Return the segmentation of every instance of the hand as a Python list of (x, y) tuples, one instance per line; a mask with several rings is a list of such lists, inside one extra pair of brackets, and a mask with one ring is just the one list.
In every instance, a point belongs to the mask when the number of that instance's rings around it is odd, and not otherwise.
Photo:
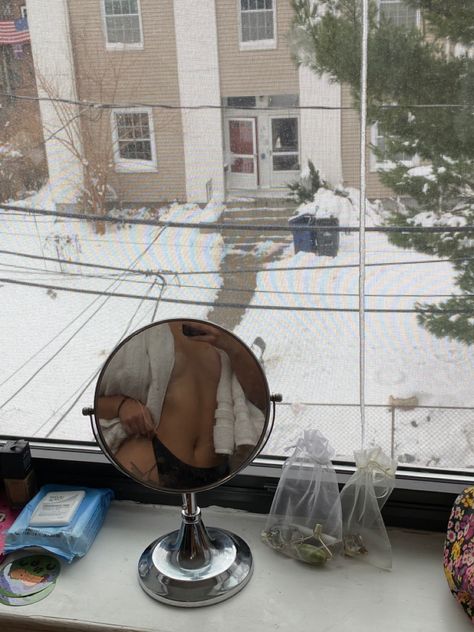
[(200, 335), (186, 336), (187, 340), (199, 342), (205, 342), (230, 354), (238, 352), (240, 348), (240, 345), (234, 337), (228, 333), (208, 324), (202, 323), (195, 323), (192, 322), (183, 324), (187, 324), (195, 330), (203, 333)]
[(147, 407), (137, 400), (131, 398), (127, 398), (122, 404), (121, 403), (119, 417), (124, 428), (129, 435), (139, 435), (149, 437), (153, 436), (155, 425), (151, 413)]

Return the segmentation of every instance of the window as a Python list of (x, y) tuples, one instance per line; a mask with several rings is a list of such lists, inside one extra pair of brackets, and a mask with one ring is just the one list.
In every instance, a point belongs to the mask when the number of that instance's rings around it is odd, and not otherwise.
[(276, 25), (274, 0), (239, 0), (240, 4), (240, 43), (241, 49), (256, 48), (268, 48), (275, 47), (276, 43)]
[(272, 118), (272, 149), (273, 171), (299, 171), (299, 152), (298, 129), (298, 119), (294, 117), (290, 118)]
[[(351, 467), (354, 449), (376, 443), (398, 458), (405, 475), (454, 478), (474, 474), (473, 388), (474, 342), (472, 229), (452, 235), (467, 191), (460, 186), (471, 165), (467, 109), (451, 107), (468, 100), (467, 78), (474, 74), (469, 56), (450, 64), (454, 78), (436, 63), (447, 54), (441, 45), (425, 67), (429, 46), (417, 60), (417, 47), (404, 47), (405, 37), (423, 37), (423, 32), (400, 33), (377, 44), (377, 61), (368, 50), (370, 87), (382, 90), (369, 103), (413, 103), (413, 121), (379, 114), (387, 140), (375, 124), (365, 140), (382, 151), (367, 177), (361, 177), (359, 136), (363, 114), (351, 96), (360, 88), (352, 71), (340, 83), (294, 62), (285, 38), (276, 53), (277, 35), (289, 33), (295, 3), (271, 0), (193, 1), (81, 0), (55, 3), (55, 34), (41, 2), (27, 2), (32, 50), (17, 67), (31, 74), (27, 100), (11, 96), (0, 107), (0, 292), (3, 333), (0, 372), (0, 433), (52, 441), (93, 442), (92, 432), (80, 409), (93, 403), (96, 373), (123, 336), (154, 320), (183, 317), (208, 319), (235, 332), (263, 363), (272, 393), (282, 393), (273, 434), (264, 448), (273, 476), (305, 428), (320, 428), (334, 448), (342, 472)], [(386, 141), (397, 133), (401, 149), (405, 138), (418, 140), (423, 164), (409, 173), (403, 190), (387, 158)], [(380, 0), (385, 27), (415, 24), (416, 16), (409, 3)], [(351, 67), (350, 38), (341, 39), (332, 51), (330, 29), (317, 53)], [(330, 244), (331, 225), (302, 233), (292, 228), (307, 213), (325, 221), (338, 217), (342, 230)], [(360, 188), (365, 187), (366, 257), (359, 257)], [(146, 32), (154, 48), (145, 54), (127, 51), (143, 45)], [(400, 207), (410, 194), (424, 199), (423, 206)], [(439, 220), (449, 222), (443, 240), (432, 228)], [(365, 406), (362, 418), (360, 377), (364, 368)], [(358, 290), (365, 261), (365, 301)], [(41, 99), (34, 101), (39, 78), (45, 79)], [(417, 233), (402, 230), (407, 216)], [(449, 314), (440, 314), (434, 307), (448, 304)], [(19, 18), (20, 0), (8, 20)], [(97, 40), (101, 11), (104, 37)], [(2, 50), (12, 61), (13, 43)], [(365, 339), (358, 332), (365, 319)], [(398, 158), (414, 162), (407, 153)]]
[[(372, 152), (370, 164), (372, 172), (379, 169), (383, 169), (393, 164), (388, 158), (386, 154), (386, 137), (379, 130), (379, 125), (376, 123), (371, 126), (371, 144), (380, 152), (378, 156), (373, 152)], [(403, 152), (396, 155), (395, 159), (409, 166), (418, 164), (418, 159), (416, 156), (412, 156), (407, 152)]]
[(143, 43), (139, 0), (104, 0), (103, 8), (107, 43), (107, 48), (141, 48)]
[(409, 28), (417, 26), (418, 22), (419, 12), (416, 8), (410, 6), (402, 0), (379, 0), (379, 6), (380, 16), (394, 23), (398, 26), (407, 27)]
[(21, 15), (22, 18), (27, 18), (27, 9), (26, 5), (24, 5), (20, 7)]
[(252, 108), (256, 107), (256, 96), (243, 96), (241, 97), (229, 97), (225, 100), (228, 108)]
[(123, 110), (113, 110), (113, 132), (114, 152), (117, 169), (128, 171), (143, 171), (156, 169), (156, 159), (154, 141), (152, 114), (151, 110)]

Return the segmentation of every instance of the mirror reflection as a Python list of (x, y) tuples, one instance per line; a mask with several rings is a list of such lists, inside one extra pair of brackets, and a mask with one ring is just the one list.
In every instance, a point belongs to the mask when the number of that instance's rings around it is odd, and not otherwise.
[(96, 425), (104, 448), (112, 460), (133, 477), (149, 485), (168, 490), (193, 490), (214, 485), (241, 467), (257, 449), (265, 431), (268, 417), (269, 397), (265, 376), (257, 360), (240, 340), (220, 327), (196, 320), (175, 320), (155, 324), (136, 333), (115, 351), (104, 368), (97, 384), (95, 402)]

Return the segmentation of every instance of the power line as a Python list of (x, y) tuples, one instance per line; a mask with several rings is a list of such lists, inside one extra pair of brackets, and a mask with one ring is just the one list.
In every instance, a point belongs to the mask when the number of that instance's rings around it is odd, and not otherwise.
[(50, 257), (43, 257), (40, 255), (33, 255), (28, 253), (18, 252), (7, 250), (0, 250), (0, 254), (4, 254), (12, 256), (16, 256), (28, 259), (41, 260), (57, 263), (73, 265), (84, 267), (122, 272), (127, 272), (130, 274), (135, 274), (149, 276), (158, 276), (165, 283), (164, 273), (165, 274), (175, 275), (176, 273), (172, 271), (163, 271), (159, 272), (154, 270), (133, 269), (109, 265), (84, 262), (74, 260)]
[[(359, 297), (358, 293), (340, 292), (321, 292), (290, 290), (268, 289), (270, 290), (248, 287), (226, 286), (226, 291), (230, 292), (243, 293), (280, 295), (317, 297), (322, 296), (347, 297)], [(82, 279), (107, 280), (120, 278), (120, 275), (97, 275), (60, 271), (50, 276), (53, 271), (37, 268), (25, 266), (13, 266), (10, 264), (4, 264), (0, 262), (0, 266), (6, 266), (16, 268), (8, 272), (15, 272), (19, 274), (25, 271), (39, 275), (47, 276), (52, 280), (63, 277), (70, 277), (73, 281), (78, 277)], [(366, 297), (377, 298), (448, 298), (453, 297), (453, 293), (447, 294), (425, 293), (409, 294), (405, 293), (401, 294), (387, 293), (382, 294), (372, 293), (366, 293)], [(203, 285), (167, 282), (166, 288), (178, 288), (193, 289), (207, 291), (215, 291), (223, 288), (219, 286)], [(136, 279), (127, 279), (126, 282), (142, 285), (150, 285), (149, 281), (143, 281)], [(470, 298), (465, 294), (454, 295), (460, 298)]]
[[(30, 153), (36, 149), (45, 146), (47, 142), (48, 142), (54, 138), (62, 131), (67, 127), (75, 120), (80, 117), (83, 113), (90, 108), (87, 106), (74, 115), (69, 118), (66, 122), (57, 129), (50, 133), (47, 138), (45, 138), (41, 141), (35, 145), (31, 147), (24, 147), (17, 150), (22, 154), (26, 154)], [(21, 155), (8, 159), (7, 164), (13, 163), (23, 159), (25, 155)], [(0, 95), (1, 97), (6, 95)]]
[[(91, 377), (70, 396), (61, 404), (60, 408), (65, 405), (72, 397), (76, 396), (69, 407), (56, 422), (46, 435), (47, 439), (61, 423), (74, 407), (100, 371), (100, 367), (92, 373)], [(149, 295), (156, 283), (156, 278), (141, 301), (130, 318), (125, 329), (115, 346), (117, 346), (125, 337), (130, 330), (133, 321), (144, 303), (145, 297)], [(50, 416), (35, 433), (36, 434), (41, 431), (45, 424), (49, 422), (52, 416)]]
[[(350, 110), (357, 110), (352, 106), (306, 105), (297, 105), (283, 108), (279, 106), (233, 106), (218, 104), (182, 105), (176, 105), (164, 103), (132, 102), (112, 103), (69, 99), (57, 97), (47, 97), (20, 95), (1, 92), (0, 96), (16, 100), (22, 100), (40, 102), (60, 103), (84, 107), (88, 109), (105, 110), (123, 108), (137, 108), (142, 107), (167, 110), (224, 110), (272, 111), (291, 110), (327, 110), (331, 111)], [(438, 103), (436, 104), (381, 104), (376, 107), (380, 109), (445, 109), (472, 109), (473, 104), (453, 103), (444, 104)]]
[[(255, 310), (296, 311), (321, 312), (353, 312), (358, 313), (359, 309), (352, 308), (285, 306), (287, 305), (253, 305), (245, 303), (214, 302), (167, 298), (162, 297), (160, 301), (168, 303), (187, 305), (193, 305), (232, 308), (241, 308)], [(117, 298), (124, 298), (136, 300), (157, 300), (154, 298), (126, 293), (114, 293), (105, 291), (101, 292), (94, 290), (67, 287), (54, 285), (40, 284), (30, 282), (0, 278), (0, 282), (23, 286), (92, 295), (99, 295)], [(458, 309), (454, 310), (428, 309), (380, 309), (366, 308), (365, 311), (375, 313), (411, 313), (456, 314), (463, 313), (472, 314), (474, 310), (474, 304), (472, 309)], [(474, 295), (470, 298), (474, 299)]]
[[(82, 293), (85, 293), (106, 296), (105, 300), (101, 304), (88, 320), (84, 322), (62, 346), (35, 371), (11, 396), (0, 405), (0, 410), (13, 399), (61, 352), (90, 321), (102, 308), (106, 304), (113, 294), (109, 292), (91, 292), (83, 289)], [(166, 228), (161, 228), (157, 233), (155, 237), (141, 254), (137, 256), (130, 266), (133, 267), (148, 251), (165, 229)], [(28, 285), (28, 282), (18, 281), (13, 281), (13, 283), (20, 285)], [(109, 287), (113, 287), (115, 285), (119, 285), (123, 281), (118, 280), (109, 285)], [(144, 300), (150, 297), (140, 297)], [(38, 284), (33, 284), (33, 286), (38, 286)], [(53, 288), (51, 285), (49, 289)]]
[[(15, 375), (35, 358), (59, 337), (63, 333), (70, 327), (94, 305), (100, 299), (100, 295), (99, 295), (82, 310), (64, 327), (39, 349), (33, 354), (25, 361), (5, 379), (0, 383), (0, 387), (2, 386), (15, 376)], [(109, 286), (112, 287), (113, 283)]]
[[(227, 230), (241, 230), (247, 232), (301, 232), (322, 230), (336, 233), (345, 232), (349, 233), (353, 232), (358, 233), (360, 229), (356, 226), (329, 226), (316, 227), (279, 225), (232, 222), (184, 222), (153, 219), (153, 220), (129, 218), (118, 218), (113, 216), (48, 210), (0, 203), (0, 208), (32, 214), (73, 219), (81, 219), (91, 222), (96, 222), (100, 221), (118, 224), (161, 226), (172, 228)], [(474, 232), (474, 225), (454, 226), (427, 226), (416, 225), (412, 226), (367, 226), (364, 232), (397, 233), (416, 233), (420, 232), (427, 233), (469, 233)]]
[[(148, 276), (158, 275), (164, 280), (165, 275), (183, 276), (214, 275), (234, 274), (257, 273), (263, 272), (267, 273), (285, 271), (298, 271), (321, 270), (359, 268), (359, 263), (353, 264), (333, 264), (321, 266), (298, 266), (276, 267), (267, 268), (265, 267), (243, 267), (236, 269), (217, 269), (213, 270), (181, 271), (164, 270), (156, 271), (149, 269), (132, 270), (130, 273)], [(42, 257), (39, 255), (33, 255), (6, 250), (0, 250), (0, 254), (4, 254), (39, 260), (44, 260), (58, 263), (102, 269), (121, 271), (128, 270), (125, 268), (105, 265), (51, 257)], [(474, 256), (467, 256), (463, 257), (441, 258), (433, 259), (367, 263), (365, 267), (380, 267), (406, 265), (415, 265), (439, 263), (453, 263), (474, 260)]]

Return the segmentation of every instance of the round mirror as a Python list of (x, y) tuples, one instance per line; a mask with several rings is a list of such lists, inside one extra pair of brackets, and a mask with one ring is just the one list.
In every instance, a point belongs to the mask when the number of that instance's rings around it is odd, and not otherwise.
[(258, 453), (266, 437), (270, 410), (270, 397), (267, 382), (261, 366), (251, 351), (235, 336), (219, 326), (198, 320), (178, 319), (159, 322), (138, 330), (121, 343), (111, 354), (100, 374), (95, 391), (94, 410), (96, 436), (104, 452), (120, 470), (141, 483), (162, 491), (187, 493), (212, 488), (232, 477)]

